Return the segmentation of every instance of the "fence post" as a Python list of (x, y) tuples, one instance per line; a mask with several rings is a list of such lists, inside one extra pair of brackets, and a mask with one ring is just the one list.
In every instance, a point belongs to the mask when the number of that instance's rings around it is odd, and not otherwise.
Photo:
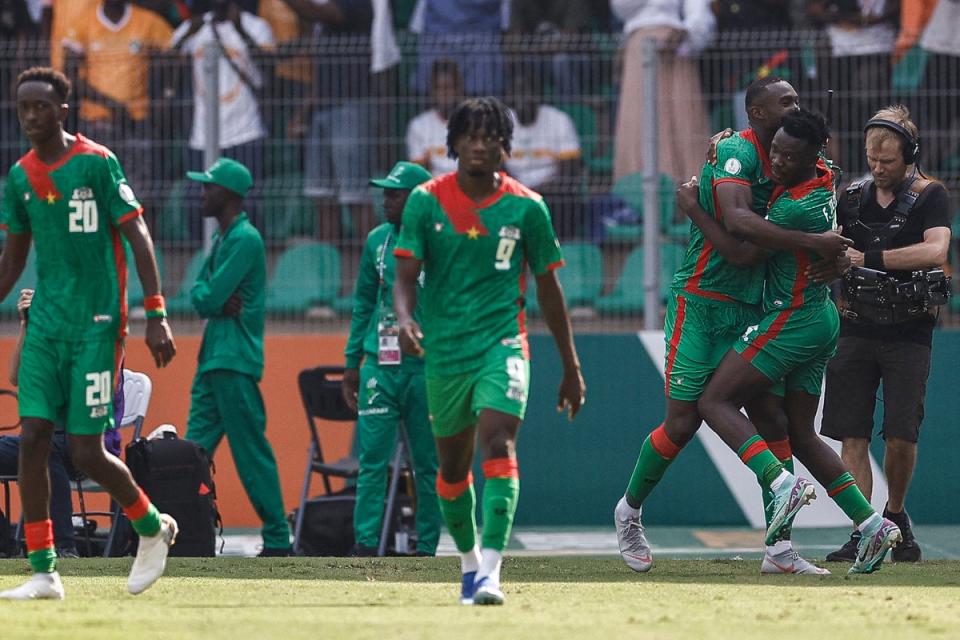
[(643, 134), (641, 143), (643, 156), (643, 225), (644, 271), (643, 281), (644, 293), (644, 317), (643, 326), (645, 330), (656, 330), (660, 325), (661, 300), (660, 295), (660, 206), (658, 152), (659, 132), (657, 107), (658, 65), (658, 54), (655, 41), (648, 37), (642, 43), (643, 85)]
[[(204, 96), (206, 111), (206, 119), (203, 124), (205, 128), (204, 170), (213, 164), (220, 155), (219, 141), (220, 133), (219, 129), (220, 117), (219, 67), (220, 47), (216, 46), (209, 46), (204, 48), (203, 78)], [(205, 254), (209, 254), (212, 244), (212, 236), (218, 226), (215, 218), (203, 218), (203, 249)], [(215, 24), (211, 23), (209, 28), (215, 28)]]

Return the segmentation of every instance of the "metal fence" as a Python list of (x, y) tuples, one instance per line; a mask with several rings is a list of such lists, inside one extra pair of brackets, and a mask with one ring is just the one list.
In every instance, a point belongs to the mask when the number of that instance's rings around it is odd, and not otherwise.
[[(221, 153), (247, 162), (256, 177), (247, 210), (269, 246), (270, 330), (341, 330), (349, 318), (353, 283), (365, 234), (382, 219), (382, 194), (368, 186), (368, 178), (385, 174), (396, 160), (415, 159), (439, 173), (455, 166), (445, 155), (443, 112), (465, 94), (498, 94), (518, 113), (519, 124), (506, 170), (545, 195), (569, 263), (560, 273), (578, 330), (636, 330), (645, 311), (659, 324), (659, 312), (644, 296), (644, 272), (658, 302), (665, 299), (672, 273), (683, 257), (689, 227), (674, 208), (674, 186), (700, 170), (709, 134), (724, 127), (744, 128), (743, 89), (757, 74), (777, 73), (795, 84), (805, 105), (826, 111), (826, 89), (836, 91), (830, 110), (834, 139), (830, 150), (848, 179), (865, 173), (861, 127), (871, 112), (896, 100), (909, 105), (923, 133), (922, 166), (960, 193), (960, 58), (930, 55), (918, 49), (894, 66), (887, 56), (833, 57), (826, 37), (818, 32), (724, 34), (697, 59), (657, 54), (655, 98), (636, 41), (613, 35), (436, 40), (400, 34), (401, 62), (384, 72), (370, 73), (370, 40), (327, 36), (285, 43), (273, 51), (220, 63)], [(68, 126), (114, 149), (143, 203), (159, 251), (165, 292), (181, 322), (193, 317), (187, 295), (203, 254), (203, 226), (199, 213), (199, 188), (184, 178), (184, 171), (203, 167), (204, 121), (196, 106), (208, 94), (197, 53), (144, 53), (140, 76), (117, 72), (110, 84), (143, 83), (145, 94), (137, 106), (97, 102), (85, 80), (79, 84)], [(45, 46), (0, 50), (0, 160), (6, 168), (25, 151), (10, 90), (17, 72), (30, 63), (47, 62)], [(657, 123), (653, 158), (644, 149), (651, 131), (644, 118)], [(644, 215), (653, 208), (657, 237), (644, 230)], [(138, 304), (139, 283), (131, 282), (132, 304)], [(0, 309), (9, 319), (14, 295)], [(125, 67), (127, 50), (116, 59), (117, 70)], [(85, 79), (90, 71), (81, 64), (76, 75)], [(643, 258), (655, 246), (656, 261)]]

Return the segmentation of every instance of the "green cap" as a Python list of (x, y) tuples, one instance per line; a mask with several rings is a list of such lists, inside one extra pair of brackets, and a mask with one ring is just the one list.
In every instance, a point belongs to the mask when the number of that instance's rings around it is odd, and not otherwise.
[(217, 184), (244, 198), (253, 184), (253, 178), (248, 168), (235, 160), (227, 158), (219, 158), (210, 168), (203, 172), (191, 171), (186, 172), (186, 177), (199, 182)]
[(412, 189), (432, 178), (432, 176), (425, 168), (418, 164), (404, 161), (401, 161), (396, 163), (390, 172), (385, 178), (377, 179), (370, 179), (369, 183), (375, 186), (388, 189)]

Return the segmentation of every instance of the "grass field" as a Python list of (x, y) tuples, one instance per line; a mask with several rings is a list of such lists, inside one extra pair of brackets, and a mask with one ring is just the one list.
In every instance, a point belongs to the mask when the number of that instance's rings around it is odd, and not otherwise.
[[(125, 594), (125, 576), (131, 560), (77, 560), (60, 562), (68, 597), (64, 602), (0, 603), (0, 638), (140, 639), (307, 638), (314, 640), (361, 638), (525, 639), (530, 638), (757, 638), (829, 640), (835, 638), (960, 638), (960, 562), (932, 561), (917, 565), (888, 565), (871, 576), (845, 576), (845, 566), (834, 566), (839, 575), (822, 577), (760, 576), (754, 560), (658, 560), (651, 574), (634, 575), (618, 558), (548, 557), (507, 558), (503, 572), (507, 604), (502, 607), (462, 607), (456, 603), (458, 560), (449, 557), (432, 559), (253, 559), (249, 558), (171, 559), (166, 577), (139, 598)], [(0, 590), (17, 584), (28, 575), (24, 560), (0, 561)]]

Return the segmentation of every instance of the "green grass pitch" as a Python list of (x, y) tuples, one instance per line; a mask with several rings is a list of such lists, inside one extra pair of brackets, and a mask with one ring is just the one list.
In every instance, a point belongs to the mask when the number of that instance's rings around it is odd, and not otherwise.
[[(464, 607), (457, 604), (458, 560), (450, 557), (434, 559), (245, 558), (171, 559), (166, 576), (147, 593), (134, 598), (124, 591), (130, 559), (61, 561), (60, 568), (68, 596), (64, 602), (0, 602), (0, 638), (60, 638), (96, 640), (298, 638), (313, 640), (423, 638), (501, 640), (535, 638), (724, 638), (729, 640), (802, 638), (806, 640), (960, 637), (960, 561), (931, 561), (916, 565), (887, 565), (871, 576), (845, 576), (846, 565), (832, 565), (834, 576), (759, 576), (759, 560), (658, 560), (652, 572), (641, 576), (630, 571), (619, 558), (551, 557), (509, 557), (502, 570), (507, 603), (502, 607)], [(0, 561), (0, 590), (16, 585), (28, 575), (24, 560)]]

